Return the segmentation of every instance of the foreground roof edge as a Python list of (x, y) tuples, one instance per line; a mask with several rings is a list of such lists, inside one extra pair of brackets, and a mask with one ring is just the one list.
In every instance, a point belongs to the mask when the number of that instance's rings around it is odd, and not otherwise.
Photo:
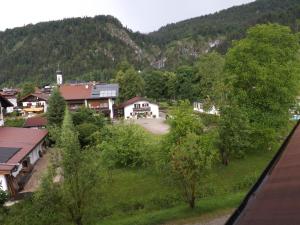
[(239, 206), (229, 218), (225, 224), (226, 225), (231, 225), (238, 224), (238, 221), (240, 217), (243, 213), (252, 197), (256, 195), (255, 194), (260, 188), (264, 182), (266, 178), (272, 171), (277, 164), (285, 150), (296, 130), (299, 126), (300, 124), (300, 120), (299, 120), (287, 137), (277, 152), (263, 172), (257, 181), (250, 190), (244, 198), (243, 200)]

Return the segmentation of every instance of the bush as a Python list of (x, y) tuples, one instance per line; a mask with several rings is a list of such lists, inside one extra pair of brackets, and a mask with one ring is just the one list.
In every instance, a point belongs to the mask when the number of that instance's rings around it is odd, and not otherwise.
[(8, 196), (7, 192), (6, 192), (1, 189), (1, 184), (0, 187), (0, 208), (3, 207), (4, 203), (8, 200), (9, 196)]
[(9, 119), (5, 120), (5, 126), (10, 127), (23, 127), (24, 123), (25, 123), (25, 119), (21, 118), (18, 118), (14, 119)]
[(85, 146), (89, 144), (90, 144), (91, 138), (90, 140), (90, 136), (94, 133), (99, 130), (99, 127), (96, 125), (92, 123), (89, 123), (85, 122), (77, 126), (76, 127), (77, 132), (78, 130), (79, 135), (79, 139), (81, 146)]
[(104, 164), (109, 168), (134, 168), (146, 166), (151, 161), (150, 152), (151, 145), (150, 147), (149, 135), (140, 127), (136, 125), (126, 125), (123, 124), (119, 125), (109, 126), (107, 130), (102, 132), (102, 134), (98, 139), (100, 138), (100, 143), (98, 146), (102, 153), (102, 159)]

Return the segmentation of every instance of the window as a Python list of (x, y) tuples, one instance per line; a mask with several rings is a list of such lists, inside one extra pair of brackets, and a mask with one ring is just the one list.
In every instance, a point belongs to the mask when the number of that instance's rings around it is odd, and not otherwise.
[(140, 109), (140, 104), (134, 104), (134, 108), (136, 109)]

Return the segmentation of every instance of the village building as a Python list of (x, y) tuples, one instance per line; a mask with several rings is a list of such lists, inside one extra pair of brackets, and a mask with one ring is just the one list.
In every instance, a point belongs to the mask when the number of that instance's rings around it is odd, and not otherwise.
[(213, 106), (209, 109), (205, 109), (204, 104), (202, 102), (198, 101), (197, 101), (193, 103), (193, 108), (195, 112), (204, 113), (204, 114), (219, 115), (219, 110), (214, 106)]
[(39, 116), (37, 116), (33, 117), (27, 118), (23, 126), (25, 128), (42, 129), (46, 128), (47, 124), (48, 123), (47, 118)]
[(1, 189), (8, 192), (12, 197), (16, 196), (19, 191), (23, 189), (23, 188), (30, 176), (30, 174), (35, 164), (43, 154), (46, 148), (45, 139), (48, 133), (47, 130), (43, 130), (23, 128), (0, 127), (0, 183)]
[(6, 113), (12, 113), (17, 106), (17, 96), (19, 92), (17, 89), (11, 89), (5, 88), (0, 91), (0, 95), (1, 95), (7, 99), (12, 105), (12, 106), (6, 108)]
[(11, 102), (0, 94), (0, 127), (4, 125), (4, 115), (6, 114), (6, 110), (8, 107), (12, 107), (14, 105)]
[(121, 104), (118, 108), (123, 111), (123, 115), (125, 119), (129, 119), (148, 118), (159, 118), (159, 106), (145, 98), (137, 96)]
[(76, 110), (82, 107), (87, 107), (96, 111), (101, 112), (105, 115), (110, 117), (111, 119), (114, 118), (114, 110), (113, 106), (117, 97), (119, 93), (119, 84), (106, 84), (84, 83), (79, 84), (64, 84), (59, 87), (59, 91), (67, 103), (70, 110)]
[(48, 104), (47, 103), (50, 95), (48, 94), (43, 93), (39, 92), (35, 92), (37, 93), (32, 93), (24, 97), (19, 100), (20, 105), (22, 108), (24, 114), (26, 115), (32, 113), (43, 113), (47, 112), (47, 108)]

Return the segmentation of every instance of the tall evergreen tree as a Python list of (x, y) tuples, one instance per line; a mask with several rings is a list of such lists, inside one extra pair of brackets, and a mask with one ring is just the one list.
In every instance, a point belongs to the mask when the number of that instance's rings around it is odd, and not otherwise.
[(60, 165), (62, 169), (64, 179), (61, 187), (62, 195), (62, 201), (64, 206), (67, 210), (67, 214), (71, 221), (76, 225), (81, 225), (86, 224), (89, 219), (86, 215), (88, 214), (93, 201), (99, 196), (97, 184), (99, 181), (99, 174), (97, 161), (93, 151), (81, 150), (77, 132), (75, 128), (70, 114), (68, 110), (66, 110), (62, 126), (60, 146), (61, 152), (61, 159)]
[(50, 97), (48, 102), (48, 106), (47, 117), (49, 126), (61, 126), (63, 120), (66, 104), (64, 99), (61, 95), (58, 89), (54, 89)]

